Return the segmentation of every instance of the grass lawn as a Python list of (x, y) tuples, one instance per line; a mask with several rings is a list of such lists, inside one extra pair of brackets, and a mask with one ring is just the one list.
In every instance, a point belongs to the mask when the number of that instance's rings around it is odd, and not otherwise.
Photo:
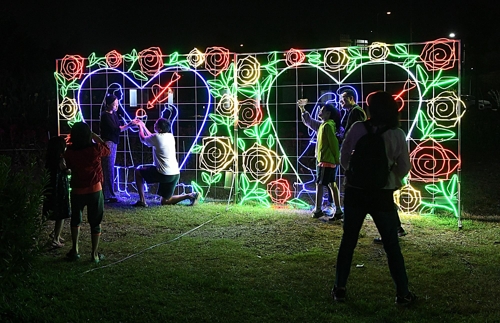
[[(121, 204), (106, 206), (100, 250), (107, 257), (100, 265), (90, 263), (90, 240), (88, 223), (84, 224), (80, 241), (82, 258), (76, 263), (67, 263), (63, 257), (70, 248), (69, 223), (65, 227), (66, 247), (59, 250), (46, 249), (37, 260), (29, 276), (19, 280), (14, 290), (0, 285), (0, 322), (330, 322), (500, 322), (500, 230), (500, 171), (494, 140), (499, 128), (498, 115), (485, 116), (478, 111), (475, 119), (472, 111), (464, 123), (464, 155), (462, 181), (463, 230), (459, 230), (456, 219), (450, 216), (402, 216), (403, 225), (409, 234), (400, 241), (406, 262), (411, 288), (419, 297), (418, 303), (410, 309), (398, 309), (394, 304), (395, 291), (389, 273), (383, 248), (371, 241), (378, 236), (372, 220), (367, 219), (360, 235), (348, 284), (348, 301), (342, 305), (333, 303), (330, 294), (334, 279), (334, 267), (342, 230), (339, 224), (310, 219), (308, 212), (285, 209), (268, 209), (257, 206), (233, 206), (205, 203), (192, 207), (178, 206), (137, 209)], [(53, 226), (50, 222), (45, 233), (47, 237)]]
[(499, 227), (500, 223), (463, 219), (463, 230), (458, 230), (456, 219), (446, 216), (402, 216), (403, 225), (409, 234), (401, 240), (412, 290), (420, 297), (418, 303), (410, 309), (399, 309), (394, 304), (395, 291), (388, 270), (383, 247), (372, 243), (378, 232), (369, 217), (362, 230), (348, 285), (348, 301), (344, 304), (333, 304), (330, 294), (334, 278), (334, 267), (342, 230), (340, 224), (311, 219), (308, 212), (291, 210), (203, 203), (193, 207), (177, 206), (138, 209), (120, 204), (107, 206), (100, 249), (106, 256), (106, 260), (96, 266), (90, 262), (90, 240), (88, 224), (84, 225), (81, 238), (81, 259), (73, 264), (62, 259), (70, 247), (69, 230), (65, 230), (66, 248), (44, 252), (26, 281), (18, 284), (14, 293), (6, 295), (0, 307), (1, 321), (23, 322), (496, 322), (500, 321)]

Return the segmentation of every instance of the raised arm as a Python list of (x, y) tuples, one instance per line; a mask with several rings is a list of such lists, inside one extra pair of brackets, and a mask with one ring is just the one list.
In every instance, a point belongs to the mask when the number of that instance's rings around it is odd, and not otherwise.
[(318, 131), (319, 127), (321, 124), (321, 122), (312, 118), (307, 110), (305, 110), (305, 106), (308, 102), (308, 100), (306, 99), (300, 99), (297, 103), (299, 108), (301, 112), (301, 117), (302, 121), (307, 127), (316, 132)]

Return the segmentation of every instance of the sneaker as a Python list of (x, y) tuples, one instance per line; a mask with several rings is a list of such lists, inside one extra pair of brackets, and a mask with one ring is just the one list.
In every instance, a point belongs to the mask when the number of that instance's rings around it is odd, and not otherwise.
[(145, 203), (139, 200), (136, 203), (132, 204), (132, 206), (137, 207), (147, 207), (149, 206)]
[(398, 232), (398, 237), (402, 237), (407, 235), (407, 232), (401, 227), (399, 227)]
[(396, 305), (404, 307), (407, 307), (414, 303), (417, 299), (417, 297), (413, 292), (409, 292), (405, 297), (396, 296), (395, 303)]
[(190, 199), (191, 201), (190, 206), (192, 206), (196, 205), (199, 201), (201, 197), (201, 194), (198, 192), (194, 192), (193, 194), (192, 192)]
[(66, 259), (66, 260), (70, 261), (74, 262), (72, 261), (77, 261), (80, 257), (81, 256), (77, 253), (72, 249), (73, 250), (71, 250), (67, 253), (65, 257)]
[(329, 218), (329, 221), (336, 221), (338, 220), (343, 221), (343, 213), (335, 213), (333, 217)]
[(96, 258), (94, 258), (92, 254), (91, 258), (91, 262), (95, 262), (93, 263), (98, 264), (105, 259), (105, 256), (103, 254), (99, 253), (98, 252), (98, 257)]
[(324, 215), (322, 210), (318, 210), (320, 211), (314, 211), (311, 216), (313, 218), (319, 218), (323, 216)]
[(382, 238), (380, 237), (376, 237), (378, 238), (374, 238), (373, 243), (376, 244), (383, 244)]
[(104, 203), (117, 203), (118, 201), (119, 200), (115, 197), (111, 197), (113, 198), (104, 199)]
[(333, 207), (329, 206), (328, 206), (324, 208), (323, 207), (323, 212), (326, 216), (330, 217), (333, 216), (334, 212), (334, 211)]
[(331, 293), (332, 296), (334, 301), (337, 302), (344, 302), (346, 298), (346, 289), (345, 287), (341, 288), (339, 288), (335, 286), (332, 290)]

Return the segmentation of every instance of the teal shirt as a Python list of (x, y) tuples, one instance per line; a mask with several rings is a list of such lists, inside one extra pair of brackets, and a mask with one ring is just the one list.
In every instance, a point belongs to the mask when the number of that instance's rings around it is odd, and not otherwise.
[(322, 123), (318, 130), (316, 149), (317, 154), (317, 162), (324, 162), (339, 165), (339, 145), (338, 140), (335, 134), (336, 132), (335, 122), (331, 119)]

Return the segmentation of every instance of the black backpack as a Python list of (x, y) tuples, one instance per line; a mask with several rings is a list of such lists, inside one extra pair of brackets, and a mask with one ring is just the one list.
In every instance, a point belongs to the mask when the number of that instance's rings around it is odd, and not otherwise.
[(364, 189), (381, 189), (386, 185), (389, 176), (390, 170), (386, 153), (384, 140), (381, 134), (389, 129), (385, 127), (374, 132), (369, 121), (362, 122), (368, 133), (361, 137), (357, 142), (350, 158), (348, 168), (345, 173), (348, 185)]

